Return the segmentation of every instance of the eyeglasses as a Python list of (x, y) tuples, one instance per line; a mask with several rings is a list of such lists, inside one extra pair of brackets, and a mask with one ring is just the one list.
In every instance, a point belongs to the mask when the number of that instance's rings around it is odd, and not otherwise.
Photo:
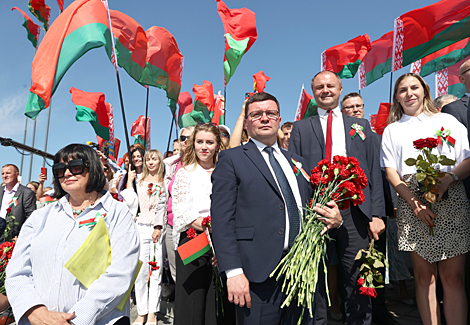
[(217, 124), (210, 122), (204, 123), (206, 122), (199, 122), (198, 121), (197, 126), (205, 125), (209, 125), (212, 126), (217, 127)]
[(179, 139), (180, 139), (181, 142), (183, 142), (190, 138), (190, 136), (181, 135)]
[(147, 193), (150, 197), (152, 193), (153, 183), (149, 183), (148, 186), (148, 187)]
[(463, 75), (467, 72), (470, 71), (470, 68), (466, 70), (462, 73), (460, 74)]
[(89, 167), (88, 163), (86, 163), (81, 159), (75, 159), (70, 161), (69, 160), (68, 164), (62, 163), (64, 162), (54, 164), (52, 168), (54, 177), (58, 179), (63, 178), (67, 169), (73, 174), (71, 175), (79, 175), (81, 174), (86, 170), (84, 169)]
[(354, 105), (343, 107), (343, 109), (352, 109), (356, 108), (360, 109), (364, 107), (364, 104), (357, 104), (355, 105)]
[(260, 120), (265, 113), (267, 117), (272, 120), (277, 120), (279, 116), (279, 111), (275, 110), (268, 110), (264, 111), (258, 110), (260, 111), (255, 111), (251, 112), (248, 114), (251, 118), (252, 121)]
[(221, 132), (222, 137), (229, 137), (229, 133), (227, 132)]

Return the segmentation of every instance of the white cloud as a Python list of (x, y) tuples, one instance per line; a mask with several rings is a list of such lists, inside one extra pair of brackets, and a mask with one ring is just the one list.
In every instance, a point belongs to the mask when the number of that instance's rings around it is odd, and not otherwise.
[(17, 138), (23, 135), (24, 131), (25, 117), (24, 113), (24, 109), (26, 104), (27, 98), (24, 94), (15, 94), (6, 98), (5, 98), (0, 101), (0, 136), (2, 137)]

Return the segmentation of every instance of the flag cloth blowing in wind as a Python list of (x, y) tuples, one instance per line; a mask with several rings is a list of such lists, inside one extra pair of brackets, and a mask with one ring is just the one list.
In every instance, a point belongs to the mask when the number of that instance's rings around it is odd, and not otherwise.
[(271, 78), (265, 75), (263, 70), (253, 75), (254, 80), (253, 87), (253, 91), (256, 92), (264, 92), (264, 89), (266, 85), (267, 81), (269, 81)]
[(111, 105), (105, 102), (105, 97), (104, 93), (98, 92), (86, 92), (73, 87), (69, 90), (72, 95), (72, 100), (76, 106), (77, 113), (76, 114), (76, 120), (82, 122), (90, 122), (97, 135), (106, 140), (110, 140), (109, 118), (108, 114), (109, 108), (106, 107)]
[(376, 40), (371, 43), (371, 49), (364, 58), (362, 63), (359, 68), (359, 90), (369, 85), (375, 81), (383, 77), (387, 73), (391, 71), (392, 67), (393, 34), (393, 30), (382, 36), (380, 39)]
[(203, 85), (198, 85), (194, 84), (193, 88), (193, 92), (195, 95), (193, 107), (191, 114), (190, 112), (192, 118), (197, 122), (207, 123), (211, 122), (213, 114), (214, 106), (215, 102), (214, 100), (213, 87), (211, 82), (203, 80)]
[(318, 107), (316, 102), (312, 95), (308, 94), (305, 90), (303, 84), (295, 117), (295, 121), (297, 121), (302, 120), (315, 115), (319, 112), (317, 112)]
[(111, 35), (108, 22), (107, 12), (100, 0), (76, 0), (67, 7), (56, 19), (43, 39), (34, 58), (32, 65), (32, 84), (25, 110), (25, 116), (35, 119), (41, 110), (47, 108), (50, 104), (50, 100), (62, 78), (73, 63), (90, 50), (98, 47), (105, 46), (107, 54), (111, 56)]
[[(150, 147), (150, 117), (147, 117), (147, 122), (146, 124), (146, 119), (142, 114), (137, 120), (132, 123), (131, 136), (135, 137), (135, 143), (140, 143), (144, 145), (149, 151)], [(146, 147), (144, 143), (145, 131), (145, 125), (147, 126), (147, 130), (146, 134), (147, 136)]]
[(46, 5), (44, 0), (29, 0), (28, 5), (28, 7), (30, 11), (37, 19), (43, 23), (45, 31), (46, 30), (47, 31), (49, 27), (50, 15), (50, 11), (51, 11), (50, 7)]
[(175, 39), (169, 31), (162, 27), (153, 26), (145, 32), (141, 25), (128, 15), (115, 10), (110, 10), (111, 19), (116, 46), (115, 46), (119, 66), (125, 69), (132, 78), (143, 85), (153, 86), (162, 89), (166, 91), (169, 106), (174, 114), (176, 110), (176, 105), (181, 87), (184, 58), (179, 49)]
[(470, 36), (470, 6), (468, 0), (442, 0), (434, 4), (408, 12), (395, 19), (394, 30), (394, 41), (393, 50), (392, 71), (396, 71), (407, 65), (412, 63), (430, 54)]
[(224, 106), (225, 100), (223, 95), (221, 95), (220, 90), (218, 94), (214, 94), (214, 102), (212, 116), (211, 122), (217, 125), (224, 125), (225, 123), (225, 115)]
[(353, 78), (367, 53), (371, 50), (370, 37), (366, 34), (364, 34), (348, 41), (345, 43), (334, 46), (324, 51), (321, 57), (321, 71), (332, 71), (339, 75), (341, 79), (349, 78)]
[(178, 247), (177, 249), (180, 256), (185, 266), (186, 265), (197, 259), (210, 250), (210, 244), (206, 232), (202, 233), (195, 238)]
[(27, 37), (31, 42), (35, 48), (37, 47), (38, 39), (39, 39), (40, 27), (31, 20), (27, 14), (18, 8), (13, 6), (12, 11), (15, 9), (19, 11), (24, 17), (24, 23), (21, 25), (25, 27), (25, 28), (27, 32)]
[(217, 10), (224, 26), (225, 47), (224, 62), (224, 70), (225, 84), (228, 84), (236, 69), (245, 53), (249, 50), (257, 38), (256, 22), (255, 13), (247, 8), (235, 9), (229, 9), (222, 0), (216, 0), (217, 4)]
[(177, 103), (179, 108), (178, 113), (178, 127), (183, 128), (196, 125), (198, 123), (191, 117), (191, 113), (193, 109), (192, 98), (190, 93), (186, 91), (180, 93), (179, 98)]
[(456, 96), (460, 98), (464, 96), (466, 92), (466, 88), (464, 84), (461, 83), (459, 79), (460, 73), (460, 66), (466, 61), (470, 58), (470, 57), (466, 57), (460, 61), (448, 67), (435, 72), (435, 91), (436, 97), (447, 94), (451, 94)]

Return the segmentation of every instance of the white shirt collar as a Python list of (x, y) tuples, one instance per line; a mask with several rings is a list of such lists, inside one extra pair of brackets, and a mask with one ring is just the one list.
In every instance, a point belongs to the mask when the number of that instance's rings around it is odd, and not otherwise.
[[(327, 115), (328, 114), (328, 110), (325, 110), (319, 107), (318, 108), (318, 115), (321, 117), (323, 117)], [(341, 113), (339, 106), (337, 106), (337, 107), (333, 109), (333, 113), (334, 117), (339, 117)]]
[[(250, 140), (254, 142), (260, 152), (264, 150), (268, 146), (257, 140), (253, 138)], [(276, 141), (271, 147), (273, 147), (274, 151), (280, 153), (280, 149)]]
[(16, 193), (18, 189), (20, 184), (18, 183), (20, 182), (17, 182), (14, 187), (13, 187), (11, 191), (9, 191), (7, 190), (7, 186), (4, 186), (4, 192), (9, 194), (14, 193)]

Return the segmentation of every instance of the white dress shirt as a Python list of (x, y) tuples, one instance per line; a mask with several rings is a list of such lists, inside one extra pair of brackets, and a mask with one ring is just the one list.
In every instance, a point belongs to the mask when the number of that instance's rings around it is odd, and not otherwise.
[(8, 191), (6, 186), (4, 186), (4, 192), (1, 205), (0, 213), (0, 217), (4, 219), (6, 219), (8, 204), (12, 199), (15, 195), (19, 187), (19, 183), (18, 181), (14, 187), (13, 187), (11, 191)]
[[(281, 151), (282, 149), (278, 145), (276, 141), (271, 147), (274, 149), (273, 154), (275, 158), (279, 163), (288, 181), (291, 188), (297, 205), (299, 210), (299, 215), (302, 216), (302, 202), (298, 185), (297, 180), (292, 167), (287, 159)], [(285, 211), (285, 215), (286, 223), (284, 235), (284, 250), (288, 249), (290, 227), (288, 211), (284, 196), (280, 187), (277, 179), (273, 169), (269, 161), (269, 154), (264, 150), (267, 146), (260, 142), (252, 138), (251, 137), (251, 141), (253, 141), (257, 147), (266, 163), (275, 181), (282, 196), (284, 201)], [(234, 268), (226, 271), (227, 278), (229, 278), (243, 273), (243, 268)]]
[[(333, 109), (332, 134), (332, 158), (337, 155), (343, 156), (347, 156), (345, 134), (343, 118), (341, 110), (339, 106)], [(327, 125), (328, 111), (318, 107), (318, 113), (323, 132), (325, 143), (326, 145)]]

